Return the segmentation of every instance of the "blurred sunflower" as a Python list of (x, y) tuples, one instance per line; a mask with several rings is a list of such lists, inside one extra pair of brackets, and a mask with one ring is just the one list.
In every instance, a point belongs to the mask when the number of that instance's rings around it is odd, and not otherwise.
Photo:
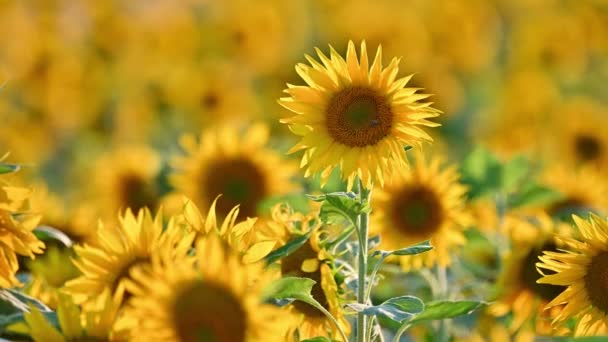
[[(126, 341), (127, 336), (125, 331), (118, 329), (115, 323), (117, 319), (119, 304), (113, 301), (109, 291), (107, 289), (96, 297), (95, 301), (90, 307), (80, 307), (73, 302), (71, 297), (65, 294), (60, 294), (58, 304), (57, 314), (59, 326), (59, 330), (38, 310), (34, 309), (30, 312), (25, 314), (25, 320), (27, 324), (25, 330), (32, 338), (35, 342), (46, 342), (50, 341), (57, 342), (90, 341)], [(24, 330), (20, 327), (17, 327), (18, 330)]]
[(27, 201), (31, 192), (28, 188), (14, 187), (1, 182), (0, 184), (0, 288), (7, 288), (20, 285), (20, 282), (14, 277), (19, 267), (18, 262), (17, 255), (27, 256), (33, 259), (36, 254), (42, 253), (45, 246), (32, 232), (37, 226), (40, 219), (39, 215), (27, 212), (28, 205)]
[(201, 63), (184, 65), (171, 70), (166, 83), (167, 100), (170, 105), (189, 114), (197, 125), (235, 121), (249, 121), (258, 119), (260, 114), (258, 100), (253, 88), (252, 77), (240, 64), (223, 61), (212, 60)]
[(265, 275), (260, 265), (244, 265), (236, 255), (214, 234), (210, 234), (197, 241), (195, 258), (180, 259), (178, 263), (157, 258), (148, 272), (138, 267), (133, 273), (135, 295), (129, 302), (125, 315), (132, 318), (136, 321), (133, 332), (139, 339), (149, 341), (283, 341), (286, 331), (286, 322), (280, 319), (281, 310), (275, 306), (260, 303), (261, 290), (271, 278)]
[(571, 318), (577, 318), (577, 324), (574, 332), (575, 336), (588, 336), (608, 333), (608, 328), (605, 317), (608, 313), (608, 297), (606, 297), (606, 291), (605, 271), (608, 266), (608, 221), (592, 214), (588, 220), (584, 220), (576, 216), (572, 216), (580, 234), (580, 239), (560, 235), (557, 240), (564, 243), (565, 247), (559, 251), (551, 251), (545, 252), (537, 266), (543, 273), (543, 277), (537, 281), (541, 284), (549, 284), (566, 287), (560, 294), (547, 304), (548, 308), (559, 307), (559, 312), (552, 323), (562, 325)]
[(471, 222), (471, 217), (465, 209), (465, 201), (466, 187), (459, 183), (459, 175), (455, 165), (445, 167), (441, 157), (434, 157), (428, 162), (422, 153), (418, 153), (413, 170), (395, 176), (383, 189), (379, 189), (374, 195), (372, 206), (373, 213), (371, 217), (373, 233), (381, 235), (383, 248), (390, 249), (398, 249), (430, 239), (434, 249), (421, 255), (400, 257), (401, 266), (405, 269), (431, 267), (436, 264), (446, 266), (451, 263), (450, 253), (456, 248), (466, 242), (462, 230)]
[(557, 164), (547, 167), (541, 175), (540, 179), (542, 183), (560, 192), (563, 196), (559, 199), (549, 204), (542, 209), (546, 210), (550, 215), (562, 218), (567, 218), (573, 213), (585, 213), (589, 211), (604, 212), (608, 209), (608, 185), (600, 173), (588, 167), (576, 169), (568, 167), (562, 164)]
[(101, 156), (96, 162), (94, 181), (102, 217), (109, 219), (114, 218), (116, 213), (129, 208), (136, 212), (143, 208), (154, 210), (158, 207), (160, 200), (160, 194), (156, 183), (161, 167), (161, 160), (159, 155), (151, 148), (144, 146), (123, 146)]
[(397, 79), (399, 59), (394, 58), (386, 69), (382, 67), (382, 50), (380, 46), (370, 68), (366, 45), (362, 43), (359, 59), (351, 40), (348, 45), (346, 61), (331, 47), (331, 59), (316, 49), (322, 64), (307, 56), (312, 66), (297, 64), (296, 70), (309, 86), (289, 86), (285, 91), (290, 97), (281, 98), (279, 103), (297, 115), (280, 120), (289, 126), (293, 133), (303, 137), (289, 152), (305, 150), (301, 165), (306, 168), (305, 177), (320, 172), (323, 185), (333, 169), (340, 166), (342, 178), (348, 181), (347, 188), (351, 189), (357, 175), (368, 189), (374, 182), (383, 185), (385, 177), (406, 167), (407, 162), (403, 148), (407, 145), (417, 146), (433, 139), (418, 126), (435, 127), (439, 125), (426, 119), (439, 116), (440, 112), (430, 107), (430, 103), (417, 102), (430, 96), (416, 93), (416, 88), (404, 88), (412, 76)]
[(566, 224), (554, 223), (550, 217), (544, 214), (528, 219), (510, 217), (508, 221), (508, 232), (511, 242), (510, 252), (505, 255), (503, 263), (505, 265), (498, 279), (499, 292), (496, 301), (490, 308), (491, 313), (500, 316), (513, 312), (513, 318), (508, 326), (511, 332), (522, 331), (530, 331), (539, 335), (554, 335), (550, 324), (551, 318), (555, 317), (555, 310), (544, 311), (545, 305), (563, 291), (565, 287), (536, 283), (541, 276), (537, 271), (536, 264), (540, 255), (547, 251), (555, 252), (563, 247), (563, 243), (555, 238), (556, 234), (571, 236), (570, 227)]
[(34, 261), (27, 262), (27, 266), (31, 274), (31, 280), (25, 287), (24, 292), (35, 298), (40, 300), (51, 308), (56, 309), (59, 303), (59, 291), (64, 285), (68, 281), (75, 278), (81, 274), (72, 262), (71, 258), (74, 256), (72, 250), (51, 245), (47, 249), (43, 255), (38, 257)]
[(575, 98), (563, 104), (553, 115), (550, 121), (556, 125), (548, 138), (551, 142), (547, 146), (552, 157), (570, 165), (590, 165), (597, 168), (601, 171), (608, 171), (608, 136), (602, 128), (608, 126), (608, 119), (605, 114), (607, 108), (587, 98)]
[[(279, 247), (288, 243), (291, 239), (313, 230), (308, 241), (293, 252), (281, 259), (280, 270), (281, 276), (304, 277), (312, 279), (316, 282), (311, 291), (312, 297), (316, 300), (337, 319), (342, 330), (349, 334), (350, 326), (341, 307), (339, 299), (339, 290), (335, 278), (335, 274), (331, 255), (321, 247), (321, 236), (324, 232), (316, 214), (304, 215), (293, 211), (287, 205), (279, 204), (272, 208), (272, 220), (267, 223), (277, 234), (277, 240), (279, 240)], [(312, 338), (318, 336), (328, 336), (335, 339), (340, 337), (339, 331), (335, 326), (322, 312), (308, 304), (296, 301), (288, 306), (289, 313), (294, 316), (293, 322), (289, 331), (289, 338), (296, 336), (302, 339)]]
[(186, 254), (191, 247), (195, 234), (186, 233), (172, 217), (164, 229), (163, 220), (162, 212), (153, 217), (148, 209), (141, 209), (136, 216), (129, 210), (118, 217), (118, 226), (106, 226), (100, 223), (97, 232), (97, 239), (98, 243), (94, 246), (90, 245), (75, 246), (76, 257), (74, 263), (82, 275), (66, 283), (64, 290), (74, 296), (74, 300), (78, 303), (86, 302), (98, 296), (107, 286), (117, 301), (121, 301), (132, 294), (132, 290), (128, 286), (132, 269), (137, 266), (148, 267), (151, 261), (152, 252), (177, 256)]
[(242, 133), (234, 127), (223, 126), (203, 132), (198, 143), (193, 135), (185, 135), (181, 140), (181, 144), (188, 155), (175, 158), (172, 165), (175, 169), (170, 178), (177, 191), (192, 199), (199, 208), (209, 208), (216, 197), (222, 195), (221, 199), (216, 206), (218, 215), (223, 218), (238, 204), (241, 214), (245, 217), (258, 217), (258, 205), (271, 196), (286, 194), (296, 188), (290, 180), (295, 176), (296, 166), (289, 161), (283, 160), (280, 154), (266, 147), (269, 136), (268, 127), (263, 124), (255, 124)]

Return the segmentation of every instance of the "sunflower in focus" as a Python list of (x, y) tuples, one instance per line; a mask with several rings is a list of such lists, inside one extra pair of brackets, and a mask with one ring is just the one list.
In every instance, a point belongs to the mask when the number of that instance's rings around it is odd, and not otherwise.
[[(57, 316), (60, 329), (59, 330), (38, 310), (34, 309), (30, 312), (25, 314), (25, 319), (27, 326), (25, 329), (35, 342), (46, 342), (50, 341), (59, 342), (86, 341), (126, 341), (127, 336), (125, 331), (120, 329), (115, 325), (120, 304), (113, 301), (109, 291), (105, 290), (100, 294), (90, 306), (81, 308), (75, 304), (70, 296), (65, 294), (60, 294), (58, 303)], [(17, 330), (23, 330), (18, 325)]]
[(547, 304), (547, 308), (560, 308), (559, 312), (552, 323), (558, 326), (563, 325), (571, 318), (578, 320), (574, 332), (575, 336), (588, 336), (608, 333), (608, 329), (605, 318), (608, 313), (608, 298), (606, 294), (606, 270), (608, 266), (608, 221), (592, 213), (587, 221), (574, 215), (573, 219), (580, 234), (580, 238), (576, 239), (572, 237), (560, 235), (557, 240), (564, 243), (565, 247), (557, 251), (551, 251), (545, 252), (537, 266), (543, 275), (537, 282), (541, 284), (550, 284), (563, 287), (563, 291)]
[(296, 188), (291, 181), (296, 172), (296, 166), (285, 160), (276, 152), (266, 147), (269, 136), (268, 127), (262, 124), (252, 126), (244, 132), (228, 126), (224, 126), (202, 133), (199, 143), (192, 135), (185, 135), (180, 142), (188, 155), (175, 158), (172, 165), (175, 169), (170, 178), (177, 191), (192, 199), (199, 208), (209, 208), (218, 195), (222, 196), (216, 207), (218, 216), (225, 217), (238, 204), (243, 217), (258, 217), (258, 205), (271, 196), (286, 194)]
[(529, 219), (509, 217), (507, 225), (508, 234), (511, 240), (511, 250), (504, 258), (503, 264), (505, 265), (498, 280), (499, 290), (497, 301), (490, 307), (491, 313), (500, 317), (512, 311), (513, 317), (509, 325), (510, 332), (523, 331), (530, 331), (537, 334), (546, 336), (555, 334), (549, 321), (555, 316), (555, 310), (544, 311), (544, 306), (566, 288), (565, 287), (545, 284), (538, 284), (537, 280), (541, 277), (536, 268), (537, 258), (547, 251), (555, 252), (563, 247), (563, 243), (555, 238), (556, 234), (567, 236), (572, 235), (569, 225), (562, 223), (554, 223), (548, 215), (542, 214)]
[[(324, 250), (321, 244), (321, 235), (325, 233), (315, 212), (307, 215), (296, 212), (284, 204), (277, 204), (272, 210), (272, 220), (266, 223), (275, 233), (280, 246), (284, 245), (292, 239), (307, 233), (311, 233), (310, 238), (295, 251), (281, 259), (280, 270), (282, 277), (305, 277), (316, 281), (311, 291), (312, 297), (316, 300), (337, 319), (342, 330), (349, 334), (350, 326), (346, 319), (339, 300), (339, 289), (335, 279), (335, 272), (330, 254)], [(288, 306), (289, 313), (294, 317), (289, 332), (289, 339), (297, 336), (301, 339), (306, 339), (318, 336), (327, 336), (337, 339), (341, 336), (335, 326), (322, 312), (308, 304), (296, 301)]]
[(40, 216), (27, 211), (30, 192), (28, 188), (14, 187), (0, 182), (0, 288), (7, 288), (20, 285), (20, 282), (16, 279), (15, 274), (19, 268), (17, 255), (27, 256), (33, 259), (36, 254), (42, 253), (45, 246), (32, 232), (37, 226), (40, 220)]
[(181, 259), (177, 262), (160, 258), (155, 260), (149, 272), (137, 268), (133, 274), (135, 295), (129, 302), (125, 315), (134, 319), (136, 323), (132, 332), (137, 339), (150, 341), (283, 341), (286, 331), (285, 322), (280, 317), (281, 310), (275, 306), (261, 303), (261, 291), (271, 278), (266, 275), (260, 265), (244, 265), (236, 255), (213, 233), (197, 241), (195, 258)]
[(68, 281), (64, 287), (65, 291), (74, 296), (74, 300), (79, 304), (88, 301), (100, 295), (105, 288), (109, 288), (113, 296), (119, 301), (133, 293), (128, 287), (131, 271), (135, 267), (141, 265), (146, 268), (150, 263), (152, 252), (174, 256), (185, 255), (191, 247), (195, 234), (187, 233), (172, 217), (164, 228), (162, 212), (153, 217), (148, 209), (142, 209), (135, 215), (129, 210), (119, 217), (117, 226), (107, 226), (100, 223), (97, 232), (97, 239), (98, 243), (94, 246), (90, 245), (75, 246), (76, 257), (74, 263), (82, 275), (75, 279)]
[(341, 166), (341, 175), (351, 189), (357, 176), (361, 179), (364, 185), (369, 188), (372, 183), (384, 184), (384, 178), (397, 170), (403, 170), (408, 163), (403, 149), (406, 145), (417, 146), (432, 139), (421, 127), (435, 127), (439, 125), (427, 120), (440, 115), (439, 111), (431, 107), (429, 103), (417, 102), (430, 96), (416, 93), (417, 88), (404, 88), (412, 76), (397, 79), (399, 59), (394, 58), (385, 69), (382, 65), (382, 48), (378, 48), (375, 58), (369, 67), (366, 44), (362, 41), (360, 55), (356, 54), (355, 45), (350, 41), (345, 60), (331, 47), (330, 59), (318, 49), (316, 50), (323, 65), (307, 55), (310, 66), (301, 63), (296, 66), (296, 70), (308, 86), (294, 86), (289, 84), (285, 92), (291, 96), (279, 99), (282, 105), (297, 115), (280, 120), (289, 126), (291, 131), (302, 138), (289, 152), (305, 150), (301, 165), (306, 168), (305, 176), (320, 172), (323, 185), (335, 167)]
[(275, 230), (263, 229), (264, 225), (256, 225), (257, 218), (247, 218), (246, 220), (236, 221), (239, 214), (239, 206), (233, 207), (223, 219), (221, 225), (218, 224), (216, 212), (216, 207), (221, 198), (215, 199), (204, 218), (199, 209), (190, 199), (183, 198), (183, 209), (181, 214), (177, 216), (179, 221), (183, 222), (186, 228), (196, 233), (197, 240), (209, 234), (218, 234), (224, 242), (233, 249), (233, 251), (242, 257), (242, 261), (247, 264), (257, 262), (271, 252), (278, 242), (274, 233)]
[(428, 163), (420, 152), (416, 158), (415, 165), (411, 171), (397, 175), (387, 183), (386, 187), (375, 192), (372, 204), (372, 232), (381, 236), (383, 248), (390, 249), (398, 249), (430, 239), (434, 249), (421, 255), (399, 257), (403, 269), (417, 269), (423, 267), (431, 267), (436, 264), (446, 267), (451, 261), (450, 254), (452, 250), (466, 242), (462, 230), (471, 222), (471, 217), (465, 209), (465, 201), (466, 187), (459, 183), (459, 175), (455, 165), (444, 167), (441, 157), (433, 157)]
[(143, 208), (154, 210), (159, 206), (160, 196), (156, 183), (156, 178), (159, 174), (161, 167), (161, 160), (159, 155), (149, 147), (143, 146), (125, 146), (105, 154), (100, 157), (97, 161), (95, 169), (96, 174), (94, 179), (97, 183), (96, 187), (103, 218), (114, 218), (116, 213), (129, 208), (136, 212)]

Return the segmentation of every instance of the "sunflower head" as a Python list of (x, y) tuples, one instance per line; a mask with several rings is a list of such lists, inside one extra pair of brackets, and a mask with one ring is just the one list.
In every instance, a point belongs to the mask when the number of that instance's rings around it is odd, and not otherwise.
[(281, 341), (285, 335), (285, 325), (279, 319), (280, 309), (260, 302), (261, 289), (267, 284), (270, 279), (259, 265), (244, 265), (231, 248), (214, 233), (199, 240), (196, 247), (196, 256), (176, 262), (169, 259), (158, 259), (147, 273), (140, 268), (133, 274), (137, 293), (130, 301), (126, 313), (137, 322), (132, 332), (140, 339), (159, 341)]
[(606, 269), (608, 265), (608, 220), (591, 213), (589, 219), (585, 220), (577, 216), (572, 216), (579, 233), (578, 238), (561, 235), (556, 238), (565, 245), (557, 251), (548, 251), (539, 257), (540, 261), (536, 264), (542, 276), (537, 283), (562, 286), (564, 290), (546, 305), (549, 308), (559, 307), (559, 312), (554, 319), (553, 323), (558, 326), (563, 326), (570, 318), (574, 318), (578, 321), (574, 332), (576, 336), (606, 334), (608, 330), (605, 318), (608, 313), (608, 301), (606, 297)]
[(233, 127), (224, 126), (210, 130), (202, 134), (199, 142), (192, 136), (183, 136), (181, 143), (188, 156), (175, 158), (173, 164), (176, 170), (171, 177), (172, 182), (178, 191), (192, 199), (199, 208), (209, 208), (218, 195), (222, 195), (216, 206), (219, 217), (226, 217), (235, 206), (240, 205), (240, 213), (246, 217), (258, 217), (258, 207), (263, 200), (270, 196), (283, 194), (294, 189), (291, 179), (295, 175), (296, 167), (288, 161), (283, 160), (279, 154), (266, 147), (270, 131), (266, 125), (258, 124), (250, 127), (243, 134)]
[(14, 277), (19, 267), (18, 262), (17, 255), (27, 256), (33, 259), (36, 254), (42, 253), (45, 244), (37, 238), (32, 232), (37, 226), (41, 216), (28, 212), (28, 198), (30, 194), (30, 190), (26, 188), (16, 187), (6, 185), (0, 182), (0, 232), (2, 236), (0, 244), (0, 288), (5, 288), (20, 285), (20, 282)]
[(434, 127), (439, 125), (428, 120), (439, 115), (439, 111), (430, 107), (430, 103), (418, 102), (430, 96), (416, 93), (418, 88), (404, 88), (412, 76), (397, 79), (399, 59), (394, 58), (385, 69), (382, 65), (382, 50), (380, 46), (370, 68), (365, 41), (361, 45), (360, 57), (356, 53), (354, 43), (349, 42), (345, 60), (332, 47), (329, 58), (317, 49), (322, 65), (310, 56), (306, 56), (311, 65), (298, 64), (295, 69), (308, 86), (294, 86), (289, 84), (285, 92), (291, 96), (279, 99), (279, 103), (297, 115), (280, 120), (288, 126), (293, 133), (303, 137), (289, 152), (304, 150), (301, 166), (306, 167), (306, 175), (321, 172), (322, 183), (326, 181), (333, 168), (340, 166), (342, 178), (348, 181), (348, 189), (352, 188), (356, 176), (360, 177), (368, 188), (374, 181), (383, 185), (385, 176), (403, 168), (407, 163), (403, 149), (406, 145), (417, 146), (423, 141), (432, 139), (421, 127)]
[(442, 159), (434, 156), (429, 162), (422, 154), (418, 154), (414, 167), (411, 172), (397, 175), (390, 180), (384, 188), (376, 192), (372, 206), (374, 212), (372, 219), (374, 232), (380, 235), (386, 248), (397, 249), (430, 239), (435, 250), (416, 256), (406, 256), (400, 258), (402, 266), (406, 269), (425, 266), (430, 267), (436, 263), (445, 266), (451, 262), (450, 253), (457, 247), (464, 244), (465, 240), (462, 231), (471, 221), (471, 216), (465, 209), (465, 199), (466, 187), (459, 183), (459, 175), (455, 166), (444, 166)]

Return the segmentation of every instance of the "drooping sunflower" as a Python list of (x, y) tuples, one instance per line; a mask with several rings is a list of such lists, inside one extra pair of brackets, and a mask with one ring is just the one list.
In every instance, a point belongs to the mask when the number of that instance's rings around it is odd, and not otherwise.
[(225, 217), (235, 206), (240, 205), (240, 213), (245, 217), (258, 217), (258, 207), (264, 199), (276, 195), (286, 194), (296, 187), (290, 181), (295, 174), (297, 167), (266, 146), (269, 136), (269, 128), (262, 124), (257, 124), (242, 132), (230, 126), (222, 126), (203, 133), (198, 143), (192, 135), (187, 135), (182, 138), (181, 143), (188, 156), (175, 158), (172, 165), (176, 169), (170, 177), (171, 181), (178, 191), (192, 199), (199, 208), (209, 208), (216, 197), (222, 195), (217, 205), (217, 212), (220, 217)]
[(14, 187), (0, 182), (0, 288), (8, 288), (14, 286), (21, 285), (15, 276), (19, 266), (18, 264), (17, 255), (27, 256), (33, 259), (36, 254), (42, 253), (45, 244), (37, 238), (32, 232), (37, 226), (41, 216), (27, 212), (27, 199), (30, 194), (30, 190), (26, 188)]
[(566, 288), (565, 287), (536, 283), (541, 276), (536, 269), (537, 258), (547, 251), (554, 252), (563, 247), (563, 243), (555, 238), (556, 234), (572, 235), (569, 225), (562, 223), (554, 223), (548, 215), (541, 214), (534, 217), (526, 218), (508, 217), (507, 229), (511, 242), (511, 250), (504, 256), (503, 268), (498, 280), (499, 289), (496, 301), (489, 309), (493, 314), (500, 317), (512, 311), (513, 317), (508, 326), (511, 332), (522, 331), (530, 331), (538, 335), (551, 335), (555, 333), (550, 324), (551, 318), (555, 317), (555, 310), (544, 311), (544, 306)]
[(172, 217), (169, 221), (167, 227), (163, 227), (163, 215), (159, 212), (154, 218), (148, 209), (142, 209), (135, 215), (129, 210), (119, 217), (117, 226), (107, 226), (100, 223), (97, 232), (97, 239), (98, 243), (94, 246), (85, 244), (81, 246), (75, 246), (76, 257), (74, 263), (82, 275), (66, 283), (64, 290), (74, 296), (74, 299), (78, 304), (89, 301), (97, 296), (107, 287), (118, 302), (132, 294), (128, 286), (131, 270), (137, 265), (149, 266), (152, 252), (179, 256), (187, 253), (191, 246), (195, 235), (187, 232)]
[(159, 192), (156, 183), (156, 178), (160, 172), (161, 164), (160, 156), (151, 148), (144, 146), (124, 146), (103, 155), (97, 160), (95, 171), (96, 190), (100, 203), (103, 218), (114, 218), (117, 212), (129, 208), (136, 212), (145, 207), (154, 210), (158, 207), (160, 200)]
[(286, 322), (279, 320), (281, 310), (271, 305), (261, 303), (261, 290), (271, 278), (265, 276), (260, 265), (248, 265), (242, 264), (239, 257), (218, 238), (216, 234), (210, 234), (197, 241), (195, 258), (188, 258), (174, 262), (156, 258), (150, 271), (146, 272), (139, 268), (133, 272), (135, 296), (130, 299), (125, 315), (133, 318), (136, 322), (131, 334), (139, 340), (157, 341), (284, 341)]
[(404, 88), (412, 76), (397, 79), (399, 58), (394, 58), (385, 69), (382, 65), (382, 50), (380, 46), (370, 68), (365, 41), (361, 43), (361, 49), (359, 59), (356, 54), (355, 45), (350, 41), (345, 60), (331, 47), (330, 59), (317, 48), (317, 53), (323, 64), (307, 56), (312, 66), (297, 64), (296, 71), (308, 85), (304, 86), (289, 85), (285, 91), (290, 97), (281, 98), (279, 103), (297, 115), (280, 120), (289, 126), (291, 131), (302, 138), (289, 152), (305, 150), (301, 165), (306, 168), (305, 176), (321, 173), (322, 184), (326, 182), (332, 170), (340, 165), (342, 178), (346, 180), (350, 190), (357, 175), (368, 189), (373, 182), (383, 184), (386, 176), (404, 168), (407, 162), (403, 148), (407, 145), (415, 146), (432, 139), (420, 126), (435, 127), (440, 125), (427, 120), (440, 115), (440, 111), (430, 107), (430, 103), (417, 102), (430, 96), (417, 93), (417, 88)]
[(372, 201), (372, 232), (380, 235), (382, 248), (389, 249), (398, 249), (430, 239), (434, 249), (421, 255), (400, 257), (400, 261), (404, 269), (430, 267), (434, 265), (447, 266), (451, 261), (450, 253), (457, 247), (465, 243), (465, 238), (462, 231), (471, 221), (471, 217), (465, 209), (465, 196), (467, 188), (459, 182), (459, 175), (455, 165), (445, 166), (441, 157), (432, 157), (429, 162), (420, 152), (411, 171), (397, 175), (388, 182), (385, 188), (377, 190)]
[(565, 287), (563, 291), (547, 304), (547, 308), (561, 307), (553, 322), (554, 325), (562, 325), (573, 316), (578, 321), (574, 332), (575, 336), (582, 336), (608, 333), (608, 328), (606, 318), (608, 314), (608, 298), (606, 294), (606, 280), (605, 273), (608, 266), (608, 221), (592, 213), (587, 221), (574, 215), (573, 219), (581, 237), (558, 236), (558, 240), (563, 242), (565, 247), (557, 251), (550, 251), (539, 257), (540, 261), (537, 266), (544, 276), (537, 281), (541, 284), (550, 284)]
[[(281, 276), (306, 277), (317, 281), (311, 290), (312, 297), (316, 300), (338, 320), (341, 329), (348, 334), (351, 330), (340, 304), (338, 287), (335, 277), (335, 272), (331, 255), (321, 247), (321, 241), (322, 227), (316, 213), (306, 215), (296, 212), (284, 204), (277, 204), (272, 210), (272, 220), (267, 223), (268, 228), (275, 232), (280, 247), (295, 238), (312, 230), (310, 237), (301, 247), (281, 259), (280, 270)], [(289, 332), (288, 339), (290, 340), (297, 336), (301, 339), (305, 339), (320, 336), (326, 336), (336, 339), (340, 338), (339, 330), (322, 312), (306, 303), (294, 302), (288, 306), (289, 313), (294, 317)]]
[[(113, 300), (109, 290), (106, 289), (97, 297), (92, 305), (80, 308), (75, 304), (70, 296), (65, 294), (60, 294), (59, 299), (57, 313), (60, 331), (50, 322), (45, 317), (39, 310), (35, 309), (25, 315), (27, 326), (26, 330), (35, 342), (46, 342), (50, 341), (59, 342), (84, 341), (126, 341), (127, 336), (126, 331), (118, 328), (115, 324), (117, 320), (120, 304)], [(21, 330), (21, 326), (16, 329)]]

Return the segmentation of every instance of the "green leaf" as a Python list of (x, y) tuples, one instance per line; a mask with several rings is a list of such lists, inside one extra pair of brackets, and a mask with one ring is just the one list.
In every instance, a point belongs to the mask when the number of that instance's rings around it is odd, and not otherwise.
[[(20, 323), (25, 323), (25, 312), (19, 312), (19, 313), (8, 315), (0, 315), (0, 335), (7, 337), (8, 336), (13, 337), (20, 337), (25, 339), (23, 340), (27, 340), (28, 335), (24, 335), (20, 333), (16, 333), (15, 331), (7, 330), (7, 328), (15, 324)], [(56, 328), (59, 329), (59, 324), (58, 320), (57, 313), (53, 311), (42, 311), (41, 313), (45, 318), (47, 322), (48, 322)]]
[(271, 283), (263, 292), (262, 297), (265, 300), (273, 299), (280, 300), (299, 300), (308, 303), (312, 302), (317, 303), (312, 297), (311, 292), (313, 287), (316, 282), (313, 280), (308, 278), (294, 277), (285, 277)]
[(47, 312), (52, 310), (46, 305), (39, 300), (33, 297), (27, 295), (19, 291), (11, 289), (7, 290), (8, 292), (21, 303), (25, 304), (28, 308), (28, 311), (30, 306), (35, 308), (42, 312)]
[(423, 321), (447, 319), (469, 314), (478, 309), (486, 305), (485, 303), (476, 301), (436, 301), (434, 302), (426, 303), (423, 311), (415, 316), (409, 323), (418, 323)]
[(483, 147), (478, 147), (466, 157), (461, 166), (462, 182), (469, 186), (469, 198), (475, 198), (480, 197), (486, 194), (497, 191), (502, 186), (502, 166), (499, 160), (491, 153)]
[(372, 255), (373, 256), (381, 255), (382, 260), (383, 259), (391, 255), (405, 256), (406, 255), (414, 255), (426, 252), (431, 250), (434, 248), (430, 244), (430, 240), (426, 240), (415, 245), (396, 250), (388, 251), (379, 250), (374, 252)]
[(64, 246), (69, 248), (73, 245), (72, 241), (66, 234), (59, 230), (49, 226), (39, 226), (33, 231), (37, 238), (43, 241), (51, 241), (53, 240), (61, 242)]
[(361, 213), (370, 211), (369, 206), (364, 205), (355, 199), (344, 195), (334, 195), (330, 193), (325, 195), (325, 199), (320, 210), (320, 217), (323, 222), (327, 224), (342, 223), (345, 219), (355, 226), (357, 216)]
[(3, 174), (16, 172), (20, 170), (21, 166), (17, 164), (10, 164), (0, 163), (0, 174)]
[(264, 259), (267, 265), (269, 265), (281, 259), (282, 258), (287, 256), (294, 252), (307, 242), (310, 237), (313, 231), (311, 230), (305, 234), (296, 237), (291, 240), (286, 244), (268, 254)]
[(522, 156), (517, 156), (509, 161), (503, 166), (502, 175), (502, 187), (505, 191), (510, 192), (515, 191), (525, 180), (530, 173), (530, 165), (529, 161), (526, 157)]
[(414, 147), (410, 145), (406, 145), (404, 148), (405, 153), (406, 152), (412, 149)]
[(400, 297), (391, 298), (381, 304), (373, 306), (355, 303), (347, 304), (347, 306), (358, 312), (371, 316), (381, 316), (397, 322), (402, 322), (410, 318), (424, 310), (424, 303), (419, 298), (412, 296), (402, 296)]
[(535, 183), (528, 184), (518, 192), (509, 196), (509, 207), (514, 208), (529, 206), (541, 206), (558, 200), (564, 197), (563, 195), (557, 191), (545, 186)]
[(324, 201), (329, 197), (346, 197), (352, 199), (356, 199), (357, 195), (353, 192), (331, 192), (333, 193), (329, 193), (320, 195), (312, 195), (306, 194), (305, 196), (311, 200), (316, 202), (320, 202)]
[(302, 340), (299, 342), (332, 342), (335, 340), (332, 340), (327, 337), (322, 336), (318, 336), (313, 338)]

